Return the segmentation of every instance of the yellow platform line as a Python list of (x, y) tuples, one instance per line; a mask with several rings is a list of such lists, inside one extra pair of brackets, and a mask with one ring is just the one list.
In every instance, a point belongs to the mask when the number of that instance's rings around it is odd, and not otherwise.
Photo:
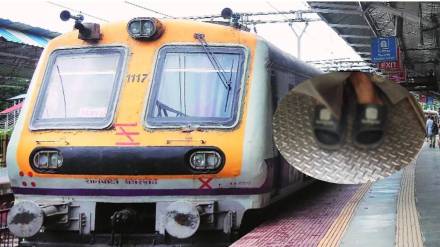
[(415, 203), (414, 187), (415, 171), (415, 165), (410, 165), (404, 169), (401, 181), (401, 187), (398, 198), (397, 211), (396, 241), (396, 246), (401, 247), (414, 247), (423, 246), (423, 244), (420, 226), (418, 215)]
[(371, 186), (371, 183), (367, 183), (362, 185), (356, 192), (342, 210), (340, 214), (332, 224), (327, 232), (318, 244), (319, 247), (329, 247), (338, 246), (354, 214), (355, 210), (362, 199)]

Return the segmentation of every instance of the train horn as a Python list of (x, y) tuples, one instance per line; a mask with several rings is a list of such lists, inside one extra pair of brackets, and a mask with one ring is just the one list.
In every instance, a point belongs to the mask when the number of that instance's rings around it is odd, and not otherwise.
[(101, 39), (100, 25), (96, 23), (82, 23), (83, 19), (84, 21), (84, 16), (80, 14), (76, 15), (72, 15), (69, 11), (65, 10), (60, 13), (60, 19), (63, 21), (67, 21), (71, 19), (75, 20), (74, 28), (79, 30), (78, 38), (83, 40), (92, 42), (96, 42)]
[[(356, 95), (353, 90), (347, 90), (348, 78), (352, 76), (350, 72), (335, 72), (316, 77), (305, 81), (290, 91), (281, 101), (274, 115), (273, 122), (273, 133), (276, 146), (288, 163), (307, 175), (329, 182), (347, 184), (355, 184), (371, 182), (386, 177), (408, 165), (414, 162), (423, 144), (425, 134), (423, 113), (420, 107), (413, 97), (407, 90), (396, 83), (379, 76), (367, 74), (376, 89), (384, 98), (383, 103), (387, 110), (382, 140), (377, 146), (370, 148), (356, 145), (353, 135), (359, 127), (355, 123), (357, 109), (356, 105)], [(328, 109), (328, 118), (347, 119), (341, 131), (344, 135), (340, 146), (332, 149), (324, 147), (317, 141), (313, 123), (316, 118), (316, 105), (321, 105)], [(377, 115), (377, 111), (373, 110), (364, 114)]]

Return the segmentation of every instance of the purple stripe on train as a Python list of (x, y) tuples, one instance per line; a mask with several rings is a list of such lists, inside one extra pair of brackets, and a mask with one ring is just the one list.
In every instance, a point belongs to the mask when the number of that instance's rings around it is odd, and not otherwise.
[(64, 189), (42, 188), (29, 188), (13, 187), (12, 189), (15, 194), (46, 195), (71, 196), (159, 196), (182, 195), (246, 195), (266, 193), (272, 189), (268, 186), (264, 186), (259, 188), (230, 188), (208, 189)]
[(47, 188), (35, 188), (13, 187), (12, 188), (14, 194), (39, 195), (73, 196), (167, 196), (198, 195), (244, 195), (261, 194), (270, 192), (273, 187), (274, 180), (273, 182), (274, 174), (273, 165), (270, 161), (268, 164), (268, 174), (264, 182), (261, 187), (249, 188), (226, 188), (204, 189), (69, 189)]

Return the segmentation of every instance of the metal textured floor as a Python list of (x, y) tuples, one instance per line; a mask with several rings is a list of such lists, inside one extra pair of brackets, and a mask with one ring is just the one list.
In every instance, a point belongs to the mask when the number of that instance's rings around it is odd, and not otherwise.
[(301, 206), (292, 206), (289, 210), (273, 217), (234, 243), (233, 246), (363, 246), (387, 247), (392, 246), (414, 247), (419, 246), (440, 246), (440, 148), (432, 149), (425, 144), (415, 164), (409, 166), (397, 173), (385, 179), (372, 184), (367, 184), (360, 186), (332, 185), (330, 190), (301, 202)]

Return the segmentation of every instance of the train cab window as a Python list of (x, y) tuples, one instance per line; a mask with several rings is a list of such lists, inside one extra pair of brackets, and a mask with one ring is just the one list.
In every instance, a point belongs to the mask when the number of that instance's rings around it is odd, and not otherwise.
[(241, 47), (209, 47), (207, 52), (200, 46), (164, 46), (159, 52), (146, 119), (148, 127), (175, 127), (193, 125), (197, 125), (205, 127), (232, 127), (237, 121), (238, 109), (242, 84), (243, 67), (245, 58), (245, 50)]
[(100, 129), (108, 127), (112, 121), (117, 97), (121, 82), (121, 76), (125, 61), (126, 55), (126, 49), (122, 47), (100, 47), (98, 48), (89, 48), (56, 50), (51, 54), (41, 89), (38, 97), (36, 106), (31, 123), (31, 129)]

